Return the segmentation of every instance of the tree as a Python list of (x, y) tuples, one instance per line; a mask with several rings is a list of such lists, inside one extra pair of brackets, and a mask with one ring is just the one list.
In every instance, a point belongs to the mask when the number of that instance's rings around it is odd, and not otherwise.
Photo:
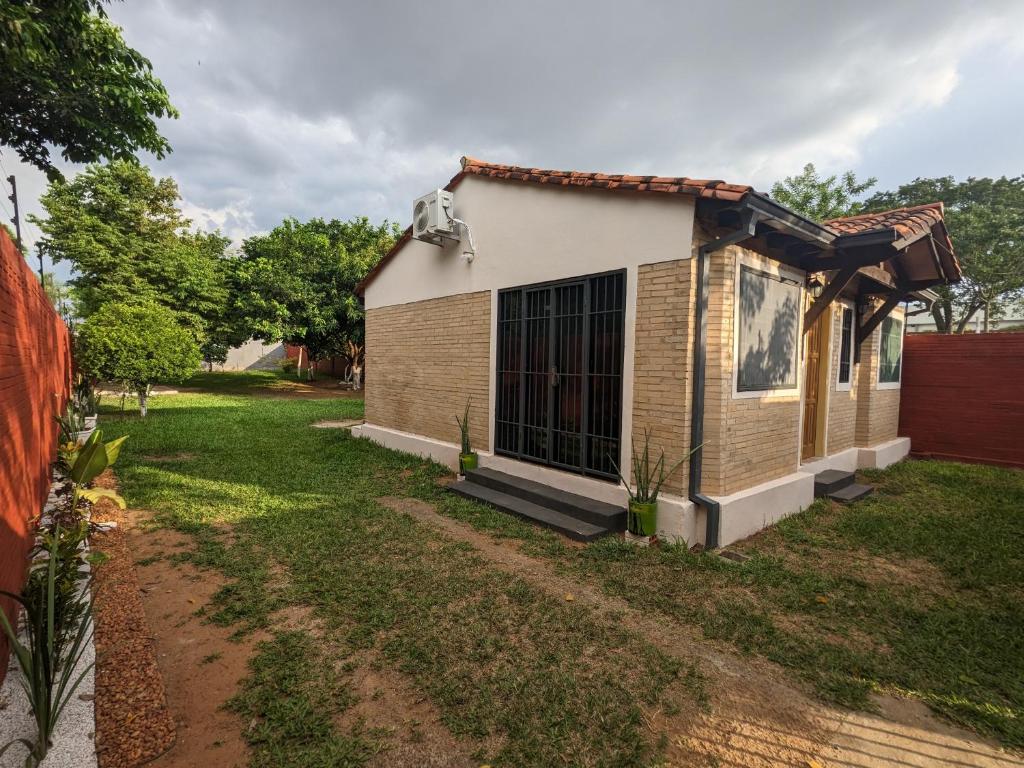
[(859, 182), (852, 170), (839, 175), (832, 175), (822, 179), (812, 163), (808, 163), (799, 175), (786, 178), (772, 185), (771, 197), (777, 202), (817, 222), (837, 218), (855, 215), (862, 212), (864, 204), (857, 199), (877, 183), (876, 178), (872, 177)]
[(1002, 315), (1008, 307), (1024, 298), (1024, 176), (1010, 178), (971, 178), (957, 183), (953, 177), (920, 178), (893, 191), (876, 193), (865, 204), (872, 211), (919, 205), (939, 201), (944, 202), (946, 224), (963, 271), (963, 280), (955, 286), (941, 286), (936, 289), (940, 296), (931, 309), (938, 331), (945, 333), (962, 333), (972, 319), (979, 311), (983, 313), (985, 331), (990, 319)]
[(47, 296), (60, 316), (64, 319), (66, 324), (70, 324), (74, 314), (74, 300), (73, 291), (65, 284), (56, 280), (54, 273), (45, 271), (42, 281), (42, 286)]
[(354, 287), (392, 246), (399, 235), (398, 226), (387, 221), (375, 226), (364, 217), (346, 221), (314, 219), (304, 224), (289, 218), (269, 233), (244, 240), (237, 272), (237, 308), (248, 315), (254, 335), (269, 341), (281, 341), (306, 348), (312, 362), (334, 355), (348, 355), (351, 351), (350, 342), (361, 351), (364, 336), (363, 315)]
[(232, 313), (231, 289), (236, 261), (225, 256), (229, 240), (218, 233), (191, 232), (178, 206), (179, 196), (176, 183), (171, 178), (155, 179), (147, 168), (130, 161), (115, 161), (105, 166), (93, 165), (71, 180), (55, 179), (40, 200), (48, 215), (45, 219), (30, 217), (45, 235), (36, 246), (55, 262), (70, 261), (77, 275), (71, 280), (82, 317), (88, 317), (108, 301), (153, 301), (172, 309), (204, 342), (204, 353), (210, 360), (222, 359), (227, 347), (248, 337), (240, 317)]
[(55, 177), (59, 176), (51, 160), (48, 145), (59, 147), (65, 160), (81, 163), (129, 157), (143, 149), (161, 158), (171, 150), (167, 141), (159, 132), (153, 119), (178, 116), (162, 83), (153, 75), (150, 61), (124, 42), (120, 31), (104, 14), (104, 0), (0, 0), (0, 142), (13, 148), (26, 161)]
[(128, 391), (138, 392), (141, 416), (147, 415), (147, 397), (150, 386), (155, 383), (180, 381), (199, 369), (201, 358), (199, 345), (193, 333), (183, 326), (172, 310), (154, 303), (132, 303), (110, 302), (88, 317), (80, 327), (75, 340), (76, 359), (83, 372), (94, 379), (119, 383)]

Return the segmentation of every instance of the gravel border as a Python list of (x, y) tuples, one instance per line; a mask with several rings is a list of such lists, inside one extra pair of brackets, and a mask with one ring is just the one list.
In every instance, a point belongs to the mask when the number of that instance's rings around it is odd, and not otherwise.
[[(97, 662), (96, 677), (96, 743), (101, 768), (132, 768), (147, 762), (166, 752), (175, 742), (176, 726), (167, 704), (164, 682), (158, 667), (154, 645), (146, 618), (134, 563), (126, 538), (127, 514), (105, 500), (94, 509), (93, 521), (117, 524), (94, 536), (94, 547), (109, 558), (95, 570), (95, 606)], [(107, 472), (96, 483), (105, 487), (116, 488), (116, 480)]]

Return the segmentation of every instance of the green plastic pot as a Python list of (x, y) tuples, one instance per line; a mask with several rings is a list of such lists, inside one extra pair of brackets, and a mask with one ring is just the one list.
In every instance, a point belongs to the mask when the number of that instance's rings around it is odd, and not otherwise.
[(478, 468), (478, 455), (475, 453), (471, 453), (467, 454), (460, 454), (459, 460), (461, 473), (464, 474), (470, 470), (474, 470)]
[(629, 504), (628, 526), (631, 533), (635, 535), (648, 536), (655, 535), (657, 528), (657, 516), (658, 502), (639, 502), (631, 500)]

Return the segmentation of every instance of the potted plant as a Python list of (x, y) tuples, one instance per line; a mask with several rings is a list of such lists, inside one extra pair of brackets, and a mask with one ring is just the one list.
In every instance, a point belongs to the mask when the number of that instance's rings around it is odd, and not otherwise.
[(664, 483), (697, 449), (696, 447), (666, 471), (664, 450), (656, 461), (651, 462), (650, 431), (645, 429), (642, 451), (638, 454), (634, 447), (632, 454), (632, 471), (635, 482), (635, 490), (627, 483), (613, 458), (611, 463), (629, 495), (626, 540), (646, 546), (656, 534), (657, 525), (658, 496)]
[(459, 460), (460, 466), (460, 474), (465, 475), (467, 471), (473, 470), (478, 467), (478, 455), (472, 449), (470, 440), (469, 425), (470, 401), (467, 400), (463, 417), (460, 419), (458, 415), (454, 416), (459, 426), (461, 435), (461, 448)]

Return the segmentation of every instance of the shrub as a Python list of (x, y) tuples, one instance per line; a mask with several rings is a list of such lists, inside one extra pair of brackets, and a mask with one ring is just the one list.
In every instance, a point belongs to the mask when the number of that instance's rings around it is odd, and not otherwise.
[(141, 416), (146, 416), (146, 396), (152, 383), (180, 381), (194, 373), (201, 364), (200, 346), (193, 331), (183, 328), (173, 310), (151, 303), (111, 303), (104, 305), (85, 321), (78, 332), (76, 343), (78, 363), (87, 374), (95, 379), (120, 383), (127, 389), (138, 393)]

